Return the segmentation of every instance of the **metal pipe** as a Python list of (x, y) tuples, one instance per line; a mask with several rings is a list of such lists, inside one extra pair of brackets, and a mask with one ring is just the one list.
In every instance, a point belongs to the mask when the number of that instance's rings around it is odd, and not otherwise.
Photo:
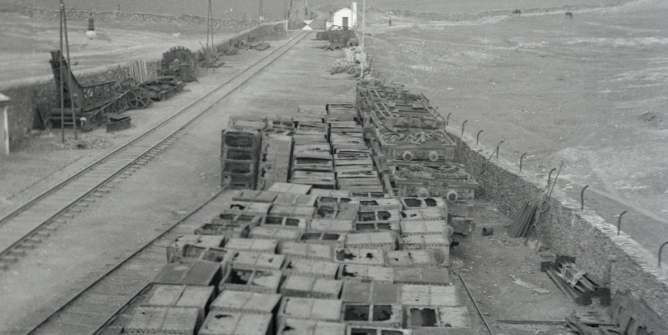
[(588, 185), (585, 185), (582, 189), (580, 194), (581, 202), (581, 210), (585, 209), (584, 208), (584, 193), (585, 191), (588, 187)]
[(618, 234), (617, 234), (619, 237), (620, 233), (621, 223), (622, 216), (626, 213), (628, 212), (625, 209), (618, 217), (618, 222), (617, 226), (618, 230)]
[(520, 158), (520, 162), (519, 169), (520, 173), (522, 171), (522, 167), (523, 159), (527, 154), (526, 152), (522, 154)]
[(484, 315), (481, 311), (479, 306), (473, 297), (472, 294), (464, 280), (460, 273), (457, 274), (461, 281), (467, 293), (474, 305), (477, 311), (490, 334), (495, 335), (487, 321)]
[(477, 133), (476, 140), (476, 146), (477, 148), (479, 142), (479, 138), (480, 134), (484, 131), (482, 129)]
[(663, 248), (668, 244), (668, 240), (667, 242), (665, 242), (660, 246), (658, 256), (658, 266), (660, 269), (661, 265), (661, 256)]

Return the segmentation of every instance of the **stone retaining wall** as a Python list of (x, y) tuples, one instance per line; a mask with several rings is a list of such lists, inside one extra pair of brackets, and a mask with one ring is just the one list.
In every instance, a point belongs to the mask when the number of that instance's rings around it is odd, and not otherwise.
[[(562, 193), (555, 189), (550, 200), (550, 206), (537, 228), (537, 232), (541, 241), (556, 254), (576, 257), (576, 263), (584, 270), (601, 279), (605, 279), (612, 260), (611, 287), (613, 292), (620, 289), (628, 289), (637, 293), (645, 299), (650, 307), (660, 314), (664, 321), (668, 320), (668, 268), (658, 268), (656, 256), (651, 254), (629, 236), (623, 232), (618, 236), (616, 226), (606, 221), (591, 210), (580, 210), (580, 203), (567, 197)], [(520, 173), (515, 165), (505, 160), (493, 158), (486, 163), (494, 149), (478, 151), (482, 146), (472, 150), (471, 145), (475, 140), (464, 136), (464, 142), (457, 137), (458, 131), (452, 127), (450, 134), (458, 143), (455, 160), (466, 165), (469, 170), (484, 189), (484, 196), (498, 205), (498, 209), (514, 219), (526, 201), (535, 203), (545, 191), (545, 180), (540, 181), (526, 173)]]
[[(27, 79), (7, 84), (0, 83), (0, 91), (12, 99), (12, 103), (8, 109), (10, 151), (16, 151), (21, 150), (23, 142), (30, 137), (31, 130), (41, 128), (41, 123), (38, 112), (55, 108), (59, 102), (55, 84), (51, 73), (45, 76)], [(130, 77), (128, 63), (121, 63), (85, 70), (75, 71), (75, 75), (81, 83), (113, 81)], [(238, 40), (253, 40), (267, 36), (273, 36), (285, 33), (285, 22), (274, 22), (241, 31), (230, 38), (217, 45), (221, 45), (233, 43)], [(147, 60), (148, 71), (156, 71), (159, 65), (159, 59)]]

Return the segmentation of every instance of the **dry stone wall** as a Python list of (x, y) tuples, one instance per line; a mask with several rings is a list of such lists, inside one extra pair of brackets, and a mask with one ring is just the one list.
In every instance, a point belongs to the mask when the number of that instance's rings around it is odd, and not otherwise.
[[(550, 201), (550, 207), (537, 227), (537, 231), (541, 241), (556, 254), (576, 257), (576, 262), (584, 270), (603, 280), (611, 269), (611, 288), (613, 292), (620, 289), (627, 289), (637, 293), (647, 301), (648, 305), (661, 315), (665, 323), (668, 318), (668, 269), (657, 267), (657, 258), (623, 232), (618, 237), (616, 227), (590, 210), (580, 210), (580, 204), (555, 190)], [(474, 151), (470, 145), (471, 139), (465, 137), (464, 142), (451, 132), (451, 136), (457, 140), (456, 161), (463, 163), (484, 189), (483, 196), (496, 203), (499, 209), (510, 217), (515, 218), (525, 202), (529, 201), (535, 204), (545, 191), (545, 180), (540, 181), (525, 173), (513, 172), (518, 170), (512, 163), (494, 158), (487, 161), (493, 149), (480, 151), (480, 145)]]
[[(179, 25), (187, 25), (206, 26), (207, 18), (202, 16), (186, 15), (175, 16), (160, 14), (127, 12), (119, 11), (108, 11), (104, 12), (94, 12), (96, 22), (115, 22), (119, 21), (123, 22), (156, 23), (171, 23)], [(56, 10), (37, 7), (24, 6), (20, 6), (19, 12), (34, 19), (50, 21), (59, 21), (60, 12)], [(235, 28), (244, 29), (250, 27), (257, 26), (260, 22), (256, 19), (249, 19), (228, 18), (224, 19), (213, 19), (214, 28)], [(68, 21), (81, 22), (87, 22), (89, 17), (90, 12), (82, 10), (70, 10), (67, 15)]]

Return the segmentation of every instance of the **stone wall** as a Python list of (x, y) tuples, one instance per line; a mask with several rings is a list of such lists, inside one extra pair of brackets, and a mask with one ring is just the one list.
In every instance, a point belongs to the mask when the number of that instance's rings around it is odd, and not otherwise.
[[(30, 132), (34, 129), (40, 129), (42, 125), (39, 113), (57, 107), (59, 100), (52, 74), (37, 78), (30, 78), (7, 85), (0, 84), (0, 91), (12, 99), (12, 102), (8, 109), (10, 148), (11, 152), (21, 150), (23, 142), (30, 137)], [(122, 63), (91, 69), (76, 71), (75, 75), (81, 83), (113, 81), (130, 77), (128, 63)], [(247, 29), (236, 34), (231, 38), (216, 44), (221, 45), (232, 43), (238, 40), (254, 40), (266, 37), (274, 37), (285, 34), (285, 22), (274, 22), (265, 25)], [(155, 73), (159, 65), (159, 59), (146, 60), (149, 73)]]
[[(662, 316), (664, 323), (668, 318), (668, 269), (657, 267), (657, 258), (623, 232), (618, 237), (616, 226), (606, 221), (591, 210), (580, 210), (580, 203), (567, 197), (556, 188), (549, 203), (550, 207), (537, 227), (538, 238), (556, 254), (576, 257), (576, 263), (584, 270), (600, 279), (605, 279), (612, 260), (611, 287), (613, 292), (620, 289), (628, 289), (642, 296), (655, 311)], [(546, 180), (538, 180), (527, 173), (520, 173), (515, 165), (507, 161), (493, 157), (491, 161), (487, 161), (494, 149), (488, 150), (479, 145), (475, 151), (470, 148), (475, 139), (465, 137), (464, 142), (453, 133), (459, 134), (458, 129), (452, 128), (450, 134), (458, 143), (455, 160), (465, 165), (484, 189), (482, 195), (497, 204), (499, 210), (505, 213), (511, 218), (515, 218), (525, 202), (529, 201), (535, 204), (545, 191)]]
[[(184, 15), (176, 16), (163, 14), (141, 13), (117, 11), (109, 11), (105, 12), (94, 12), (94, 17), (96, 22), (137, 22), (150, 24), (153, 23), (170, 23), (178, 25), (185, 25), (206, 26), (207, 18), (203, 16)], [(18, 10), (20, 14), (28, 16), (34, 19), (50, 21), (58, 21), (60, 18), (60, 12), (56, 10), (21, 5)], [(232, 18), (225, 19), (213, 19), (214, 28), (233, 28), (244, 29), (250, 27), (257, 26), (260, 22), (256, 19), (249, 19), (251, 20)], [(69, 10), (67, 15), (68, 21), (77, 22), (88, 22), (89, 15), (90, 11), (80, 10)]]

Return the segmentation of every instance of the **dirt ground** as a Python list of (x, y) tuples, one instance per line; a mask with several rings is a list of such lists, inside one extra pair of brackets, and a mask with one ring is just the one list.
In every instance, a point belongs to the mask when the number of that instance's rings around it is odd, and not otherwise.
[[(128, 12), (160, 14), (164, 14), (176, 16), (185, 15), (207, 16), (208, 0), (192, 0), (186, 1), (164, 0), (63, 0), (66, 9), (102, 11), (114, 11), (118, 10)], [(238, 18), (257, 19), (259, 12), (259, 6), (260, 0), (218, 0), (212, 2), (212, 8), (215, 18)], [(264, 18), (271, 20), (282, 20), (289, 5), (290, 0), (280, 0), (276, 1), (262, 1)], [(55, 10), (59, 9), (59, 2), (50, 0), (29, 0), (31, 6)], [(9, 3), (23, 3), (25, 0), (2, 0)]]
[[(480, 144), (493, 148), (503, 139), (501, 157), (518, 165), (520, 156), (527, 152), (523, 168), (546, 180), (548, 171), (564, 161), (559, 187), (577, 200), (581, 189), (587, 184), (586, 206), (595, 210), (609, 222), (617, 224), (616, 215), (627, 209), (622, 229), (654, 254), (668, 234), (668, 119), (666, 94), (668, 87), (668, 2), (646, 0), (623, 3), (604, 3), (598, 9), (593, 2), (545, 1), (545, 8), (569, 8), (574, 18), (566, 19), (562, 9), (537, 10), (539, 3), (477, 1), (454, 5), (440, 2), (428, 10), (424, 2), (405, 16), (397, 16), (408, 7), (389, 0), (375, 2), (368, 15), (366, 45), (384, 79), (405, 83), (412, 90), (424, 92), (444, 116), (450, 114), (451, 125), (458, 127), (466, 120), (465, 136), (475, 136), (481, 129)], [(449, 19), (456, 16), (458, 9), (464, 18), (475, 12), (475, 19)], [(525, 10), (521, 16), (511, 16), (513, 7)], [(489, 15), (476, 11), (488, 5)]]
[[(163, 52), (177, 45), (183, 46), (195, 51), (202, 47), (200, 43), (206, 43), (206, 26), (165, 24), (147, 24), (132, 22), (96, 22), (97, 37), (92, 40), (86, 37), (87, 23), (77, 22), (69, 22), (68, 26), (70, 55), (74, 71), (129, 61), (133, 59), (145, 59), (160, 58)], [(12, 13), (0, 13), (0, 70), (0, 83), (18, 79), (52, 75), (49, 63), (50, 51), (59, 48), (59, 22), (39, 21)], [(241, 31), (247, 27), (239, 27), (226, 30), (220, 29), (215, 32), (215, 39), (221, 40), (237, 31)]]
[[(626, 4), (604, 3), (605, 8), (593, 8), (598, 2), (503, 2), (480, 1), (433, 6), (431, 14), (420, 15), (431, 1), (421, 2), (425, 8), (399, 6), (399, 1), (377, 0), (369, 12), (367, 46), (384, 78), (405, 83), (411, 90), (424, 92), (445, 116), (450, 112), (453, 125), (468, 120), (466, 134), (473, 137), (482, 128), (481, 143), (492, 148), (502, 139), (501, 156), (514, 162), (526, 151), (525, 168), (541, 177), (563, 160), (566, 168), (560, 177), (562, 189), (577, 198), (581, 185), (589, 184), (587, 204), (612, 223), (617, 221), (612, 216), (628, 208), (624, 230), (652, 251), (668, 234), (668, 167), (668, 131), (665, 94), (668, 69), (666, 2), (639, 1)], [(511, 326), (495, 322), (500, 319), (559, 320), (575, 308), (538, 269), (541, 257), (504, 233), (504, 226), (511, 222), (487, 204), (475, 215), (479, 226), (472, 241), (453, 250), (453, 267), (461, 272), (497, 335), (566, 334), (566, 329), (556, 326)], [(315, 104), (329, 97), (350, 97), (355, 84), (344, 75), (330, 76), (324, 63), (332, 59), (318, 56), (314, 41), (290, 53), (297, 63), (278, 63), (269, 76), (256, 81), (229, 99), (214, 120), (222, 125), (229, 111), (274, 114), (293, 109), (300, 102)], [(159, 53), (174, 45), (203, 40), (202, 32), (153, 27), (140, 31), (118, 27), (100, 28), (101, 38), (91, 42), (82, 38), (84, 26), (69, 26), (82, 36), (71, 38), (74, 57), (84, 66)], [(0, 59), (5, 80), (43, 73), (49, 49), (54, 47), (57, 25), (1, 14)], [(168, 177), (183, 184), (181, 198), (157, 199), (171, 206), (155, 211), (164, 217), (152, 217), (146, 222), (157, 222), (175, 211), (193, 207), (197, 197), (211, 190), (217, 178), (210, 149), (196, 147), (196, 137), (172, 152), (174, 160), (164, 156), (150, 171), (166, 171), (165, 166), (175, 169)], [(37, 278), (33, 284), (39, 287), (38, 276), (29, 276), (40, 269), (46, 248), (60, 249), (65, 242), (76, 246), (77, 238), (91, 245), (90, 235), (78, 234), (67, 240), (56, 237), (27, 258), (7, 276), (0, 278), (6, 291), (31, 292), (31, 287), (21, 287), (21, 276)], [(76, 273), (58, 273), (58, 292), (65, 292), (90, 279), (79, 266)], [(41, 154), (52, 150), (38, 145), (20, 154), (25, 167), (46, 164)], [(476, 15), (482, 10), (528, 9), (521, 16), (499, 15)], [(571, 9), (575, 18), (565, 20), (562, 9), (538, 13), (536, 7), (553, 8), (570, 5), (588, 9)], [(97, 226), (111, 229), (117, 241), (125, 241), (128, 230), (112, 229), (103, 218), (96, 218)], [(57, 154), (65, 167), (92, 155), (75, 152), (71, 157)], [(127, 241), (104, 251), (117, 256), (135, 247)], [(114, 197), (122, 200), (138, 194), (128, 182)], [(8, 179), (13, 175), (28, 175), (24, 170), (8, 169), (5, 161), (1, 162)], [(220, 127), (210, 124), (197, 137), (216, 134)], [(481, 227), (495, 227), (495, 236), (479, 236)], [(201, 162), (178, 173), (179, 162)], [(195, 147), (205, 160), (185, 156)], [(5, 316), (14, 320), (25, 313), (15, 309)], [(104, 267), (97, 258), (89, 257), (90, 266)], [(20, 36), (37, 36), (31, 43), (21, 42)], [(80, 254), (88, 253), (83, 244), (75, 251)], [(462, 18), (450, 20), (447, 15), (459, 14)], [(137, 48), (127, 48), (128, 41), (136, 42)], [(318, 80), (300, 81), (309, 74)], [(309, 91), (321, 93), (300, 99)], [(484, 333), (481, 323), (474, 321), (480, 333)], [(470, 303), (471, 319), (478, 320)], [(414, 11), (398, 17), (399, 10)], [(347, 79), (350, 87), (337, 86)], [(37, 140), (51, 143), (48, 136)], [(62, 267), (71, 267), (73, 258)], [(110, 256), (110, 264), (118, 261)]]

